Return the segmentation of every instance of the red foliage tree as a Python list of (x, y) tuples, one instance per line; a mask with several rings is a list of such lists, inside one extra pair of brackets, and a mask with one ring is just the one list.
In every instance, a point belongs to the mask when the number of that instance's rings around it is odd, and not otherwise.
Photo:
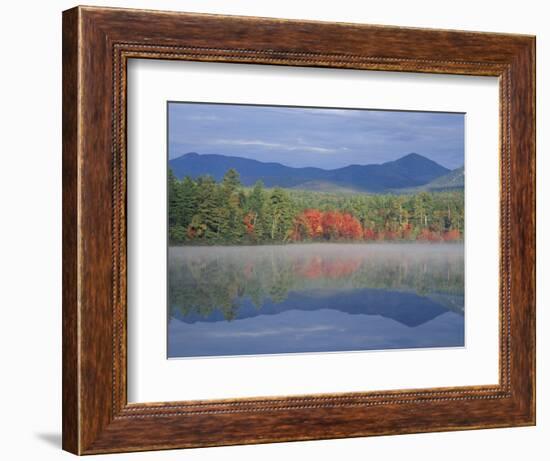
[(436, 242), (441, 241), (441, 237), (440, 233), (426, 228), (423, 228), (417, 237), (417, 240), (422, 241), (432, 242)]
[(316, 209), (307, 209), (295, 217), (293, 229), (291, 236), (292, 240), (301, 240), (306, 238), (315, 239), (322, 236), (323, 230), (321, 220), (322, 222), (322, 212)]
[(383, 237), (381, 238), (384, 240), (396, 240), (399, 236), (397, 232), (389, 230), (385, 230), (387, 231), (381, 232), (381, 233)]
[(360, 222), (356, 218), (349, 214), (346, 213), (342, 215), (341, 221), (340, 236), (347, 239), (357, 240), (362, 238), (363, 232)]
[(376, 238), (376, 233), (373, 229), (367, 228), (365, 228), (364, 231), (363, 236), (364, 240), (375, 240)]
[(322, 223), (323, 235), (326, 239), (331, 240), (339, 239), (343, 221), (342, 214), (336, 211), (328, 211), (322, 214)]
[(412, 225), (409, 223), (408, 223), (404, 225), (404, 226), (401, 233), (402, 238), (406, 240), (411, 240), (413, 232)]
[(309, 226), (310, 238), (316, 238), (321, 237), (323, 233), (322, 220), (323, 213), (316, 209), (308, 209), (303, 212), (304, 218), (306, 219)]
[(448, 241), (456, 241), (461, 239), (461, 235), (459, 230), (455, 229), (453, 229), (448, 231), (443, 234), (443, 240)]

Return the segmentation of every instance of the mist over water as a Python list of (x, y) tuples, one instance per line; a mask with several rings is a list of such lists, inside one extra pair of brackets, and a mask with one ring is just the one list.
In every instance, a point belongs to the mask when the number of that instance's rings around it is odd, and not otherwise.
[(378, 350), (402, 348), (457, 347), (464, 345), (464, 248), (462, 243), (440, 244), (396, 243), (354, 244), (342, 243), (338, 244), (320, 243), (265, 246), (169, 247), (169, 289), (168, 357), (186, 357)]

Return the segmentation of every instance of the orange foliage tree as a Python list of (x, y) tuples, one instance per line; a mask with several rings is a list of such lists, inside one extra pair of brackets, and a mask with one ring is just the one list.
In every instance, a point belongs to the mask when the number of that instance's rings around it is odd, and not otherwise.
[(373, 229), (369, 228), (365, 228), (363, 234), (363, 235), (364, 240), (375, 240), (376, 238), (376, 233)]
[[(329, 240), (333, 241), (344, 240), (384, 241), (401, 240), (415, 240), (426, 242), (456, 241), (462, 239), (462, 235), (459, 230), (453, 229), (443, 232), (432, 226), (420, 229), (416, 235), (411, 224), (407, 222), (395, 230), (387, 229), (376, 230), (370, 227), (363, 228), (359, 220), (349, 213), (331, 210), (323, 212), (317, 209), (307, 209), (295, 216), (291, 233), (291, 240), (295, 241), (310, 240)], [(245, 217), (245, 223), (248, 231), (253, 233), (253, 229)]]
[(356, 218), (349, 214), (346, 213), (342, 215), (341, 224), (340, 235), (344, 238), (348, 239), (357, 240), (361, 239), (363, 235), (362, 227), (360, 223)]
[(456, 229), (453, 229), (448, 231), (443, 234), (443, 240), (448, 241), (454, 241), (459, 240), (461, 239), (461, 235), (460, 231)]
[(345, 239), (350, 240), (357, 240), (363, 238), (363, 230), (360, 222), (349, 213), (343, 213), (336, 211), (330, 211), (322, 212), (316, 209), (307, 209), (295, 217), (292, 235), (292, 240), (298, 240), (309, 239), (316, 240), (320, 239), (331, 240)]
[(436, 242), (441, 241), (441, 236), (439, 232), (433, 231), (427, 228), (423, 228), (417, 237), (417, 240), (431, 242)]

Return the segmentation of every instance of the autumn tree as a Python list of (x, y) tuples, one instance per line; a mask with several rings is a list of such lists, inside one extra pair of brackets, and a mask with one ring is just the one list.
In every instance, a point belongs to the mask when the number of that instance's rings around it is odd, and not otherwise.
[(361, 239), (363, 235), (363, 231), (360, 222), (350, 214), (346, 213), (342, 215), (341, 222), (340, 236), (346, 239), (357, 240)]

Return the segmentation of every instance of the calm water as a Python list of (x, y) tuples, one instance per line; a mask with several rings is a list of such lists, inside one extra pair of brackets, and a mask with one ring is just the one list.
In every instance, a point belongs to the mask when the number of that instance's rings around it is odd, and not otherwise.
[(169, 302), (168, 357), (182, 357), (375, 350), (402, 348), (450, 347), (464, 346), (464, 248), (462, 244), (327, 244), (233, 247), (170, 247), (169, 252)]

